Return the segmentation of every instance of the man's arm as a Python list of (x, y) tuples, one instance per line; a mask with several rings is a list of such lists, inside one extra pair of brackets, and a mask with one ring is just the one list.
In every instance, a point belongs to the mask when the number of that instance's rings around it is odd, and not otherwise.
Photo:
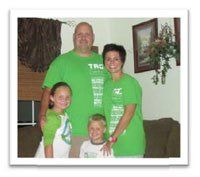
[(45, 157), (48, 158), (53, 158), (53, 146), (52, 145), (49, 145), (45, 146), (45, 150), (44, 148), (45, 152)]
[(46, 115), (46, 112), (48, 108), (49, 102), (50, 93), (51, 89), (49, 88), (45, 88), (43, 91), (42, 95), (40, 108), (39, 115), (39, 120), (40, 126), (43, 130), (44, 127)]

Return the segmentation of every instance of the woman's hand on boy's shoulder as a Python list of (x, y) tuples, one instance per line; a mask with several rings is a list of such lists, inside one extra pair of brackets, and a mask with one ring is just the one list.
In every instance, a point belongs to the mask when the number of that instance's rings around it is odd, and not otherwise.
[(103, 146), (101, 150), (102, 152), (103, 150), (103, 155), (106, 156), (110, 156), (112, 153), (111, 149), (113, 144), (112, 142), (108, 141), (103, 145)]

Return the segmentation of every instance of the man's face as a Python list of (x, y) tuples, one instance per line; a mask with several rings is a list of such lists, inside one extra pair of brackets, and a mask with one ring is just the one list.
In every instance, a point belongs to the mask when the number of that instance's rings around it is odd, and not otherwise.
[(93, 44), (94, 38), (94, 36), (92, 30), (90, 26), (86, 24), (80, 24), (82, 25), (78, 26), (75, 32), (73, 37), (74, 41), (74, 45), (75, 49), (79, 49), (77, 50), (84, 52), (90, 51)]

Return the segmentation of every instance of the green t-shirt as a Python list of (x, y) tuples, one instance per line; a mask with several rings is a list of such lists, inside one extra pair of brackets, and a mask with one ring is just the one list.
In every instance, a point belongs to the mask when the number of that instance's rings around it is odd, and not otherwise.
[(143, 120), (141, 107), (142, 105), (142, 91), (140, 86), (138, 82), (132, 77), (126, 74), (123, 74), (122, 78), (117, 81), (110, 80), (105, 83), (103, 99), (104, 110), (107, 122), (108, 132), (107, 131), (108, 136), (113, 133), (118, 123), (124, 112), (124, 106), (131, 104), (136, 104), (136, 109), (134, 114), (127, 128), (118, 138), (117, 142), (113, 145), (114, 155), (117, 156), (130, 156), (143, 155), (145, 151), (145, 135), (143, 127)]
[(87, 129), (87, 125), (89, 117), (93, 114), (98, 113), (102, 113), (103, 109), (102, 104), (103, 86), (105, 79), (109, 77), (108, 73), (105, 69), (103, 65), (102, 57), (99, 55), (93, 52), (90, 57), (81, 57), (77, 55), (73, 50), (67, 53), (60, 56), (54, 60), (49, 69), (45, 78), (43, 85), (43, 87), (47, 87), (51, 88), (55, 83), (63, 81), (69, 84), (71, 88), (73, 93), (72, 98), (72, 102), (70, 106), (66, 111), (69, 116), (72, 127), (72, 135), (77, 136), (87, 136), (88, 134)]

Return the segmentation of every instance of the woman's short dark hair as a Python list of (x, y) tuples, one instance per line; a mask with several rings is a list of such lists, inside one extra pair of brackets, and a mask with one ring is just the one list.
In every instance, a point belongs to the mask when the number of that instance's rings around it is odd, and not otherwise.
[(103, 63), (105, 66), (105, 56), (107, 52), (114, 51), (118, 52), (120, 57), (121, 62), (124, 64), (126, 59), (126, 52), (125, 48), (121, 45), (113, 44), (106, 44), (104, 47), (102, 54), (103, 58)]
[[(71, 94), (72, 96), (72, 90), (70, 86), (65, 82), (57, 82), (59, 83), (54, 84), (52, 88), (51, 89), (50, 95), (53, 96), (54, 96), (55, 92), (56, 92), (57, 88), (61, 87), (65, 87), (69, 88)], [(50, 100), (48, 108), (49, 106), (50, 110), (53, 106), (53, 104)]]

